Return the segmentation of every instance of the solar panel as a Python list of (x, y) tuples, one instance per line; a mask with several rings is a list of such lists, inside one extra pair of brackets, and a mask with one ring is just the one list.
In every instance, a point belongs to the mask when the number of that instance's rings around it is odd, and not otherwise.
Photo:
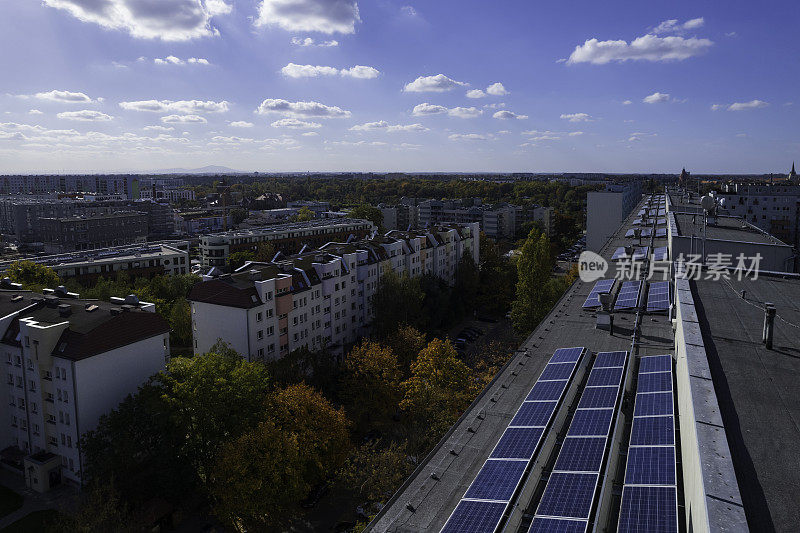
[(598, 280), (595, 284), (584, 303), (583, 308), (597, 307), (601, 305), (599, 294), (604, 293), (610, 293), (617, 279), (611, 279), (606, 279)]
[(553, 381), (537, 382), (531, 390), (525, 401), (541, 401), (543, 400), (548, 401), (559, 400), (567, 384), (566, 380), (562, 381)]
[(658, 355), (656, 356), (645, 356), (640, 358), (639, 373), (658, 372), (671, 371), (672, 367), (672, 357), (669, 355)]
[(509, 460), (487, 460), (465, 495), (464, 499), (472, 499), (502, 501), (509, 501), (518, 485), (527, 466), (527, 461)]
[(547, 365), (539, 378), (539, 381), (556, 380), (562, 380), (569, 379), (575, 367), (575, 363), (552, 363)]
[(664, 246), (665, 247), (658, 247), (654, 249), (653, 256), (653, 261), (666, 261), (668, 258), (668, 247)]
[(634, 417), (631, 433), (630, 446), (674, 445), (674, 422), (672, 416), (656, 416), (652, 417)]
[(620, 382), (623, 371), (623, 368), (600, 368), (592, 370), (586, 385), (587, 387), (602, 386), (618, 386)]
[(625, 480), (625, 485), (676, 485), (676, 467), (675, 448), (671, 446), (656, 446), (654, 447), (630, 447), (628, 453)]
[(604, 386), (602, 387), (587, 387), (585, 388), (578, 405), (578, 409), (587, 408), (610, 408), (615, 406), (618, 393), (618, 386)]
[(442, 530), (442, 533), (493, 533), (501, 518), (504, 512), (506, 505), (505, 503), (462, 500), (453, 512)]
[(613, 352), (600, 352), (597, 356), (593, 366), (594, 369), (608, 367), (623, 367), (627, 357), (627, 352), (623, 351), (617, 351)]
[(524, 402), (509, 425), (509, 427), (518, 426), (546, 426), (555, 409), (557, 402)]
[(650, 249), (648, 245), (647, 247), (638, 247), (634, 250), (632, 258), (633, 261), (642, 260), (648, 257)]
[(672, 391), (672, 376), (671, 372), (657, 372), (653, 373), (639, 373), (638, 384), (637, 389), (639, 393)]
[(520, 428), (508, 427), (490, 455), (490, 458), (525, 459), (530, 459), (533, 455), (544, 431), (544, 428)]
[(568, 432), (568, 436), (607, 436), (613, 416), (613, 409), (580, 409), (576, 411)]
[(612, 261), (627, 257), (626, 251), (625, 247), (618, 247), (612, 256)]
[(558, 516), (572, 518), (588, 518), (590, 512), (597, 480), (599, 474), (567, 473), (555, 472), (551, 475), (537, 511), (537, 515), (546, 516)]
[(666, 237), (666, 229), (664, 228), (657, 228), (655, 232), (655, 237), (657, 238), (661, 238)]
[[(556, 350), (548, 363), (563, 363), (570, 362), (574, 363), (579, 360), (584, 350), (584, 347), (576, 347), (572, 348), (563, 348)], [(605, 280), (608, 281), (616, 281), (614, 280)]]
[(634, 417), (643, 416), (673, 415), (673, 397), (671, 392), (659, 392), (648, 394), (637, 394), (635, 404)]
[(564, 441), (553, 470), (558, 471), (599, 472), (601, 467), (606, 445), (606, 437), (591, 437), (587, 438), (579, 437), (567, 437)]
[(585, 533), (588, 522), (581, 520), (570, 520), (547, 518), (540, 518), (536, 517), (533, 521), (528, 533)]
[(677, 516), (677, 491), (675, 487), (656, 487), (624, 486), (618, 533), (674, 533), (678, 531)]
[(640, 281), (625, 281), (623, 284), (616, 301), (614, 309), (617, 310), (634, 308), (638, 307), (639, 298), (639, 294), (642, 282)]

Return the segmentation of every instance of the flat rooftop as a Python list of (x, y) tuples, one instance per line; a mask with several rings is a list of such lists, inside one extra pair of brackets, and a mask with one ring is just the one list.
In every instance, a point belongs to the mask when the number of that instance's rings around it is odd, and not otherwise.
[(786, 245), (778, 239), (756, 228), (739, 218), (719, 216), (715, 218), (713, 222), (708, 224), (704, 231), (703, 224), (703, 214), (674, 213), (680, 236), (694, 236), (701, 238), (705, 232), (708, 239), (713, 239), (740, 242), (750, 242), (763, 244)]
[[(619, 312), (615, 314), (614, 334), (595, 328), (596, 312), (582, 307), (594, 284), (577, 280), (488, 386), (388, 503), (367, 530), (409, 533), (423, 531), (439, 532), (473, 480), (556, 349), (567, 347), (584, 347), (593, 352), (630, 350), (635, 314)], [(647, 313), (641, 321), (635, 356), (668, 354), (673, 352), (673, 335), (669, 316)], [(638, 209), (636, 207), (600, 253), (613, 267), (612, 255), (617, 248), (632, 243), (624, 234), (632, 226)], [(667, 246), (666, 238), (643, 239), (642, 245)], [(611, 476), (621, 485), (623, 472), (612, 472)], [(431, 472), (437, 473), (438, 481), (431, 478)], [(413, 513), (406, 506), (410, 504), (414, 509)], [(618, 280), (614, 291), (622, 284)], [(480, 413), (485, 417), (481, 420), (477, 418)], [(613, 270), (605, 277), (613, 277)]]
[[(756, 280), (694, 281), (693, 293), (707, 355), (748, 522), (753, 531), (797, 531), (800, 524), (800, 453), (800, 345), (800, 280), (796, 277), (761, 276)], [(764, 316), (763, 306), (767, 302), (773, 303), (777, 309), (772, 350), (767, 350), (761, 339)]]

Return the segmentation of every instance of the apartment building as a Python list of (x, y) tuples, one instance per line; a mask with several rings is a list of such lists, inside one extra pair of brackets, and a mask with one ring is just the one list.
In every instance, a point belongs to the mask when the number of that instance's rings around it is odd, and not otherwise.
[(185, 188), (154, 186), (150, 188), (145, 188), (140, 191), (140, 199), (145, 200), (167, 201), (171, 203), (183, 200), (195, 200), (195, 195), (194, 190)]
[(42, 218), (38, 220), (39, 229), (42, 243), (46, 252), (57, 253), (79, 250), (86, 250), (147, 242), (148, 218), (146, 213), (135, 211), (115, 211), (111, 212), (56, 218)]
[(418, 208), (418, 227), (423, 228), (433, 224), (444, 223), (455, 223), (460, 224), (477, 222), (484, 233), (489, 237), (495, 239), (514, 239), (521, 235), (523, 226), (527, 222), (538, 221), (547, 234), (551, 236), (554, 226), (554, 208), (533, 205), (525, 207), (506, 203), (500, 203), (492, 205), (484, 205), (479, 197), (451, 200), (426, 200), (419, 203)]
[(86, 192), (102, 194), (121, 194), (130, 199), (139, 199), (140, 177), (132, 175), (85, 176), (77, 175), (59, 175), (55, 176), (41, 175), (0, 176), (0, 194), (38, 194), (54, 192), (68, 193), (73, 192)]
[(769, 233), (786, 243), (796, 247), (800, 246), (800, 186), (789, 182), (772, 184), (735, 184), (727, 186), (724, 191), (719, 194), (719, 198), (724, 198), (725, 202), (722, 210), (730, 215), (739, 217)]
[(322, 219), (303, 222), (273, 225), (260, 228), (237, 230), (201, 236), (200, 243), (203, 267), (228, 268), (230, 254), (241, 251), (249, 251), (256, 252), (261, 242), (270, 242), (276, 250), (286, 254), (296, 254), (304, 248), (316, 248), (328, 242), (362, 239), (376, 230), (370, 221), (355, 219)]
[[(54, 255), (34, 257), (27, 259), (42, 265), (51, 267), (62, 280), (73, 278), (85, 286), (93, 286), (99, 277), (114, 278), (122, 271), (132, 278), (142, 277), (151, 278), (157, 275), (174, 275), (190, 273), (189, 241), (173, 241), (175, 242), (116, 247)], [(13, 261), (2, 261), (0, 265), (0, 271), (5, 271)]]
[(369, 331), (374, 313), (372, 299), (382, 275), (390, 271), (417, 277), (429, 272), (453, 284), (459, 260), (465, 252), (477, 263), (479, 259), (479, 226), (474, 223), (463, 225), (440, 225), (425, 231), (390, 231), (386, 235), (347, 243), (331, 242), (289, 258), (270, 263), (249, 262), (232, 274), (208, 275), (194, 286), (190, 294), (195, 355), (205, 353), (220, 339), (230, 343), (235, 350), (251, 361), (277, 359), (303, 346), (313, 351), (326, 348), (341, 356), (345, 346), (355, 342)]
[(24, 291), (6, 279), (0, 285), (0, 359), (5, 364), (6, 376), (1, 382), (7, 400), (0, 404), (0, 445), (4, 463), (24, 473), (27, 485), (34, 490), (43, 492), (63, 481), (81, 485), (84, 460), (78, 450), (79, 439), (85, 433), (96, 428), (100, 416), (110, 411), (152, 375), (164, 369), (169, 357), (169, 324), (155, 313), (155, 304), (138, 301), (135, 296), (105, 302), (81, 299), (61, 288), (41, 294)]
[(625, 184), (607, 184), (604, 191), (592, 191), (587, 194), (587, 250), (598, 251), (608, 241), (631, 211), (637, 205), (641, 198), (642, 184), (640, 180), (635, 180)]

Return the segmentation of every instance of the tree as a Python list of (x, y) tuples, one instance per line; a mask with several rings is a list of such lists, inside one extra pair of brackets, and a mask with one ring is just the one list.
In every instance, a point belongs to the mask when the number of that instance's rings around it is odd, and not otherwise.
[(267, 396), (270, 390), (270, 382), (266, 368), (262, 364), (247, 362), (227, 346), (217, 342), (210, 352), (195, 358), (175, 358), (170, 361), (165, 372), (158, 374), (152, 384), (159, 389), (163, 399), (169, 407), (172, 422), (185, 436), (182, 452), (193, 467), (201, 483), (205, 484), (215, 461), (217, 451), (224, 442), (249, 430), (265, 419)]
[(186, 298), (181, 297), (173, 303), (169, 318), (171, 333), (171, 339), (176, 345), (185, 347), (191, 345), (192, 337), (192, 330), (191, 307)]
[(275, 249), (271, 242), (263, 241), (258, 244), (257, 250), (255, 254), (254, 260), (261, 262), (271, 262), (275, 255)]
[(451, 307), (452, 299), (452, 290), (444, 280), (432, 273), (426, 273), (419, 277), (419, 284), (423, 294), (422, 311), (421, 318), (418, 322), (420, 326), (424, 326), (427, 333), (433, 335), (442, 333), (462, 317)]
[(405, 395), (399, 406), (406, 412), (412, 448), (418, 451), (425, 451), (437, 441), (469, 404), (477, 391), (475, 382), (471, 376), (472, 372), (467, 365), (458, 359), (456, 351), (449, 340), (434, 339), (421, 352), (411, 367), (411, 377), (402, 383)]
[(339, 473), (338, 479), (343, 485), (371, 503), (385, 503), (409, 475), (413, 469), (413, 464), (409, 461), (405, 443), (398, 444), (392, 441), (384, 447), (382, 441), (370, 441), (354, 450), (348, 458)]
[(9, 277), (13, 282), (22, 284), (24, 288), (32, 290), (40, 290), (43, 288), (54, 288), (61, 284), (59, 277), (52, 268), (27, 260), (13, 261), (6, 270), (5, 275)]
[(476, 308), (477, 303), (478, 291), (480, 287), (479, 272), (477, 267), (474, 262), (472, 255), (469, 251), (465, 251), (458, 263), (452, 295), (452, 308), (458, 316), (472, 315)]
[(545, 235), (532, 230), (523, 246), (517, 261), (518, 281), (516, 287), (516, 297), (512, 307), (511, 316), (515, 329), (521, 333), (527, 333), (533, 330), (547, 313), (552, 305), (552, 286), (550, 282), (553, 264), (551, 254), (550, 243)]
[(60, 513), (54, 523), (47, 526), (47, 531), (54, 533), (124, 533), (140, 531), (130, 515), (126, 505), (121, 499), (113, 484), (113, 480), (103, 480), (103, 482), (94, 484), (84, 492), (76, 510), (70, 513)]
[(230, 215), (232, 219), (234, 226), (239, 224), (248, 218), (249, 214), (248, 210), (243, 208), (235, 208), (230, 211)]
[(395, 412), (402, 397), (402, 390), (400, 385), (401, 375), (396, 355), (390, 349), (370, 340), (365, 340), (352, 349), (345, 360), (345, 369), (342, 381), (341, 394), (349, 416), (354, 422), (357, 431), (362, 434), (374, 428), (389, 428), (393, 425), (391, 419)]
[(238, 269), (243, 266), (246, 262), (255, 260), (255, 254), (251, 251), (240, 251), (229, 254), (229, 266), (231, 271), (234, 271)]
[(479, 285), (477, 293), (477, 304), (482, 311), (495, 316), (505, 314), (514, 296), (514, 286), (516, 282), (516, 271), (510, 263), (508, 258), (503, 255), (495, 242), (481, 232), (480, 237), (480, 254)]
[(377, 208), (368, 204), (361, 204), (350, 211), (349, 215), (351, 218), (367, 220), (371, 221), (378, 230), (382, 232), (383, 230), (383, 221), (384, 217), (382, 212)]
[(253, 430), (226, 444), (222, 448), (213, 471), (212, 491), (215, 514), (237, 531), (257, 531), (274, 530), (286, 525), (291, 514), (291, 508), (308, 493), (311, 487), (303, 475), (301, 451), (296, 434), (280, 430), (272, 421), (264, 421)]
[(373, 324), (376, 335), (380, 338), (384, 338), (393, 332), (399, 326), (404, 324), (417, 325), (421, 318), (424, 294), (421, 288), (419, 278), (411, 278), (406, 272), (401, 276), (390, 270), (382, 275), (376, 292), (372, 298), (372, 304), (375, 316)]
[(407, 377), (410, 372), (410, 365), (416, 359), (420, 352), (427, 345), (425, 335), (413, 327), (408, 325), (400, 325), (391, 333), (386, 338), (385, 343), (397, 357), (399, 367)]
[(302, 206), (295, 215), (290, 218), (294, 222), (304, 222), (309, 221), (315, 218), (315, 213), (307, 206)]
[(300, 469), (302, 478), (311, 486), (320, 483), (339, 468), (346, 457), (350, 446), (348, 429), (350, 424), (343, 410), (337, 409), (321, 394), (304, 383), (277, 390), (270, 398), (269, 403), (270, 418), (279, 430), (296, 435), (301, 464)]

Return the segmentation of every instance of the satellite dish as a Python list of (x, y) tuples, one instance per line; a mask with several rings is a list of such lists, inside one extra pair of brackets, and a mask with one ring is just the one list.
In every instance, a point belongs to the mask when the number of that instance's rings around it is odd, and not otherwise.
[(720, 207), (724, 207), (726, 202), (726, 198), (723, 198), (719, 200), (719, 205)]
[(706, 195), (701, 198), (701, 207), (706, 211), (711, 211), (715, 206), (715, 201), (713, 197)]

